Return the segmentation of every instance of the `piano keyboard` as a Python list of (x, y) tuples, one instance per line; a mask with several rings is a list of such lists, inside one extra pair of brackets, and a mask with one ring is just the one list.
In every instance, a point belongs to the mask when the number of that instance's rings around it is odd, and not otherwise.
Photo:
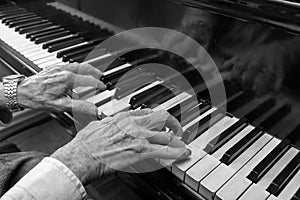
[[(132, 109), (151, 108), (155, 110), (164, 109), (168, 111), (181, 122), (184, 130), (184, 135), (182, 139), (192, 151), (192, 156), (187, 160), (173, 163), (168, 168), (190, 191), (208, 200), (261, 199), (276, 200), (291, 199), (295, 200), (300, 199), (300, 153), (295, 144), (299, 138), (300, 125), (296, 123), (285, 138), (281, 139), (274, 136), (272, 127), (279, 124), (283, 125), (279, 132), (285, 130), (290, 124), (283, 124), (284, 119), (292, 114), (289, 104), (279, 103), (271, 97), (266, 97), (256, 100), (252, 93), (245, 93), (228, 89), (227, 113), (211, 104), (209, 100), (209, 92), (201, 83), (197, 93), (198, 100), (188, 92), (182, 90), (169, 78), (158, 78), (155, 74), (137, 66), (140, 62), (149, 61), (157, 56), (154, 52), (136, 59), (121, 58), (115, 61), (104, 74), (102, 80), (109, 86), (107, 90), (93, 96), (89, 96), (90, 88), (77, 88), (77, 97), (85, 99), (93, 103), (98, 107), (101, 117), (111, 116), (119, 112)], [(28, 5), (24, 8), (17, 5), (0, 5), (0, 38), (3, 43), (13, 49), (37, 71), (49, 66), (75, 62), (85, 62), (97, 67), (106, 58), (116, 53), (105, 49), (99, 50), (97, 56), (86, 58), (89, 52), (99, 43), (113, 34), (113, 32), (84, 21), (78, 17), (70, 17), (62, 11), (50, 6), (43, 7)], [(123, 74), (136, 67), (130, 76), (125, 80), (120, 79)], [(230, 114), (243, 110), (243, 117), (238, 118)], [(161, 160), (162, 165), (167, 161)]]

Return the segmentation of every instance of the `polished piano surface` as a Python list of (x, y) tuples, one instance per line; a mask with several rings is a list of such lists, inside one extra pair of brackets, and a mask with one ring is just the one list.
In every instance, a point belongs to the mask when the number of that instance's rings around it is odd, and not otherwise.
[[(275, 200), (291, 199), (296, 200), (300, 198), (300, 120), (298, 76), (300, 59), (296, 56), (300, 49), (298, 35), (300, 31), (300, 5), (298, 1), (274, 0), (255, 1), (225, 0), (210, 1), (206, 0), (174, 0), (174, 2), (153, 0), (148, 2), (128, 1), (136, 12), (135, 23), (128, 23), (120, 28), (114, 13), (104, 14), (93, 12), (89, 16), (88, 7), (103, 6), (99, 3), (87, 5), (81, 0), (80, 11), (58, 2), (30, 1), (13, 1), (0, 0), (0, 57), (14, 73), (22, 73), (30, 76), (49, 66), (76, 62), (89, 64), (101, 70), (105, 70), (102, 80), (108, 87), (106, 91), (94, 93), (90, 88), (75, 88), (71, 97), (85, 99), (93, 103), (99, 108), (99, 118), (110, 116), (125, 110), (147, 108), (167, 110), (181, 122), (184, 132), (182, 139), (192, 151), (192, 156), (187, 160), (176, 162), (161, 160), (157, 161), (149, 160), (148, 165), (165, 167), (157, 171), (146, 173), (135, 173), (115, 172), (141, 199), (204, 199), (208, 200), (261, 199)], [(297, 53), (295, 57), (287, 56), (280, 62), (289, 64), (285, 67), (283, 85), (279, 91), (265, 90), (263, 94), (258, 95), (256, 89), (245, 90), (240, 81), (228, 79), (224, 81), (227, 99), (225, 111), (223, 102), (212, 102), (206, 83), (199, 76), (192, 76), (195, 71), (190, 62), (170, 53), (153, 48), (138, 50), (123, 54), (121, 50), (99, 48), (96, 53), (90, 54), (101, 42), (117, 33), (130, 28), (142, 26), (160, 26), (172, 28), (180, 24), (186, 9), (192, 9), (192, 20), (205, 16), (211, 16), (213, 26), (209, 31), (208, 40), (199, 40), (211, 55), (217, 66), (221, 69), (225, 61), (240, 53), (267, 43), (272, 44), (279, 41), (288, 41), (288, 50)], [(160, 62), (181, 70), (182, 74), (191, 82), (196, 96), (180, 85), (176, 75), (155, 72), (142, 65), (153, 62)], [(51, 116), (57, 118), (72, 135), (76, 134), (76, 124), (81, 122), (74, 119), (70, 113), (52, 113)], [(193, 30), (198, 26), (187, 26), (186, 29), (178, 29), (197, 40), (199, 36)], [(123, 2), (119, 8), (115, 1), (111, 2), (103, 1), (105, 6), (112, 6), (114, 10), (122, 11)], [(131, 172), (139, 172), (143, 170), (143, 162), (130, 167)], [(118, 57), (107, 69), (103, 69), (103, 64), (112, 56)], [(132, 38), (123, 38), (134, 43), (140, 43)], [(259, 84), (273, 84), (274, 80), (267, 83), (262, 80)], [(112, 22), (107, 24), (101, 17)], [(280, 58), (274, 57), (275, 65)], [(166, 13), (154, 15), (157, 11)], [(270, 54), (278, 49), (270, 49)], [(126, 78), (120, 78), (126, 73)], [(142, 13), (139, 9), (145, 9)]]

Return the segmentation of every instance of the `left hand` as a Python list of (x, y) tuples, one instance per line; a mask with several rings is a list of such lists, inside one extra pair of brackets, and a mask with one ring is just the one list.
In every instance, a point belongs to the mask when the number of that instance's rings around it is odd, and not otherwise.
[(82, 87), (91, 86), (95, 88), (95, 90), (104, 90), (106, 86), (99, 80), (102, 74), (99, 70), (89, 65), (77, 64), (69, 64), (61, 66), (50, 66), (39, 73), (33, 76), (27, 78), (20, 83), (18, 87), (17, 94), (18, 103), (23, 107), (27, 108), (61, 112), (66, 111), (71, 111), (83, 114), (94, 115), (97, 109), (95, 105), (86, 101), (80, 100), (74, 100), (67, 96), (67, 94), (77, 87), (82, 86)]
[(241, 82), (243, 87), (245, 90), (254, 89), (259, 96), (269, 91), (278, 91), (281, 87), (284, 77), (284, 73), (283, 71), (286, 60), (286, 49), (279, 43), (271, 43), (271, 44), (259, 46), (260, 47), (253, 48), (248, 51), (242, 53), (225, 62), (223, 66), (220, 71), (224, 72), (225, 71), (231, 70), (231, 79)]

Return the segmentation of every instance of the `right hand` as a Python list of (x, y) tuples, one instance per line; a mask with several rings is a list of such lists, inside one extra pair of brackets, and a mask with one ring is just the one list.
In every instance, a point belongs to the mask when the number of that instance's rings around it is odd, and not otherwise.
[[(95, 121), (89, 124), (87, 127), (80, 131), (72, 141), (59, 149), (51, 156), (59, 160), (69, 167), (84, 185), (89, 183), (102, 176), (109, 173), (114, 170), (120, 170), (140, 161), (151, 158), (168, 159), (174, 160), (186, 158), (192, 153), (181, 140), (177, 136), (182, 136), (183, 132), (179, 122), (166, 111), (162, 111), (154, 112), (148, 108), (144, 110), (132, 111), (120, 113), (112, 117), (108, 117), (101, 121)], [(167, 127), (171, 129), (171, 132), (164, 132)]]

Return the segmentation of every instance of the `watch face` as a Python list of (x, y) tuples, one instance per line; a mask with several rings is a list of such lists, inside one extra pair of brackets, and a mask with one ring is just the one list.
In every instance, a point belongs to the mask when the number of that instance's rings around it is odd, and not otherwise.
[(18, 80), (21, 79), (21, 80), (25, 78), (25, 76), (23, 75), (8, 75), (10, 76), (6, 76), (1, 79), (4, 81)]

